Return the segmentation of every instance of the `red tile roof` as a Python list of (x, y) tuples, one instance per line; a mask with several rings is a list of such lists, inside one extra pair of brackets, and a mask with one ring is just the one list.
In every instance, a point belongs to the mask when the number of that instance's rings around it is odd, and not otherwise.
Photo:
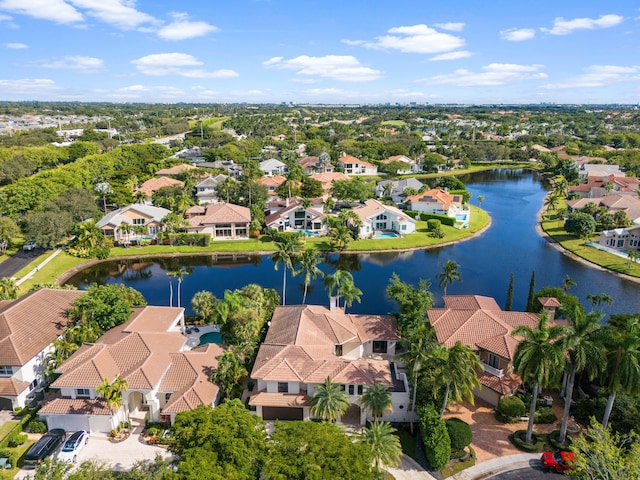
[(147, 197), (151, 197), (155, 191), (165, 187), (172, 186), (182, 186), (185, 184), (183, 182), (172, 178), (166, 177), (159, 177), (157, 178), (153, 178), (148, 180), (138, 187), (136, 191), (140, 191), (144, 193)]
[(113, 413), (104, 399), (94, 399), (96, 400), (84, 399), (54, 398), (43, 405), (43, 407), (39, 410), (39, 414), (74, 415), (100, 415), (111, 416)]
[(30, 383), (18, 380), (12, 377), (0, 378), (0, 396), (5, 396), (12, 397), (20, 395), (23, 392), (30, 386)]

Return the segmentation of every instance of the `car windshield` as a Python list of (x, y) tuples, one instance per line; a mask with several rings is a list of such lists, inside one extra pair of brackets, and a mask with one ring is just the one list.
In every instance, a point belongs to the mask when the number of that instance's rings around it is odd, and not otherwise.
[(563, 463), (563, 459), (560, 452), (554, 452), (553, 455), (555, 461), (560, 464), (561, 463)]
[(62, 449), (63, 452), (70, 452), (75, 450), (76, 440), (70, 440), (66, 442), (65, 443)]

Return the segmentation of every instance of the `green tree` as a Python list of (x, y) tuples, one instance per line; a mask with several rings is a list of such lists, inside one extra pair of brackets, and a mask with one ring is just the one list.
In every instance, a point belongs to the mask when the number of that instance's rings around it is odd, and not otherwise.
[(613, 303), (613, 299), (608, 295), (603, 293), (601, 294), (587, 294), (586, 299), (592, 302), (592, 308), (596, 308), (603, 304), (611, 305)]
[(424, 279), (420, 279), (417, 286), (402, 282), (397, 274), (393, 273), (386, 290), (387, 295), (397, 303), (399, 308), (398, 325), (401, 334), (404, 338), (406, 332), (420, 324), (424, 323), (427, 309), (433, 308), (433, 298), (430, 289), (430, 282)]
[(361, 397), (361, 403), (364, 408), (370, 412), (376, 422), (377, 422), (378, 418), (383, 416), (386, 411), (392, 411), (392, 397), (388, 387), (375, 382), (373, 386), (366, 386), (363, 394)]
[(532, 443), (532, 437), (535, 411), (539, 389), (545, 388), (552, 382), (556, 380), (565, 363), (561, 337), (564, 333), (564, 328), (557, 326), (550, 326), (548, 314), (544, 311), (540, 316), (535, 329), (523, 324), (512, 330), (512, 336), (522, 338), (518, 345), (514, 356), (513, 365), (515, 370), (525, 382), (532, 382), (533, 386), (526, 440), (527, 443)]
[(419, 409), (418, 413), (420, 420), (420, 429), (427, 459), (434, 470), (440, 470), (446, 466), (450, 459), (451, 453), (451, 447), (448, 433), (445, 422), (440, 416), (433, 405), (428, 405)]
[(588, 214), (580, 212), (569, 213), (564, 224), (564, 229), (568, 232), (576, 235), (582, 239), (588, 239), (596, 230), (596, 222), (592, 216)]
[(294, 265), (296, 262), (301, 246), (299, 237), (295, 234), (290, 236), (285, 236), (279, 241), (275, 243), (277, 250), (272, 255), (275, 270), (278, 270), (279, 265), (282, 264), (283, 269), (282, 305), (286, 305), (286, 283), (287, 271), (288, 269), (293, 270)]
[(560, 200), (558, 196), (554, 193), (551, 193), (551, 194), (547, 196), (544, 203), (547, 208), (547, 211), (553, 211), (557, 209)]
[(602, 315), (600, 312), (592, 312), (585, 314), (584, 309), (577, 307), (571, 312), (567, 312), (566, 316), (568, 323), (563, 340), (563, 350), (567, 353), (568, 372), (564, 402), (565, 401), (560, 432), (560, 442), (565, 443), (566, 434), (572, 400), (575, 377), (577, 372), (585, 371), (592, 380), (604, 368), (606, 361), (603, 346), (599, 338)]
[[(182, 267), (178, 270), (167, 272), (167, 276), (171, 278), (177, 278), (177, 307), (180, 308), (181, 304), (181, 285), (185, 276), (189, 275), (191, 272), (191, 270), (184, 267)], [(169, 285), (172, 285), (171, 280)], [(173, 305), (171, 301), (170, 306)]]
[(514, 280), (514, 274), (513, 271), (510, 275), (510, 279), (507, 294), (505, 305), (505, 311), (511, 311), (513, 306), (513, 302)]
[(208, 324), (212, 322), (216, 307), (216, 299), (212, 292), (203, 290), (198, 292), (192, 297), (191, 306), (195, 313), (200, 317), (203, 324)]
[(12, 279), (7, 277), (0, 278), (0, 300), (12, 300), (18, 298), (18, 287)]
[(348, 245), (353, 239), (351, 232), (347, 226), (341, 224), (330, 227), (329, 235), (331, 244), (333, 248), (342, 251), (346, 249)]
[(352, 274), (346, 270), (338, 269), (332, 274), (327, 274), (324, 278), (324, 285), (329, 297), (333, 297), (334, 293), (338, 300), (338, 307), (339, 305), (339, 299), (344, 296), (349, 296), (350, 301), (353, 301), (353, 296), (359, 297), (362, 292), (357, 289), (354, 292), (355, 286)]
[(448, 285), (449, 285), (456, 281), (460, 282), (462, 281), (459, 268), (460, 267), (455, 261), (450, 259), (444, 264), (442, 272), (436, 274), (436, 279), (439, 280), (439, 287), (443, 289), (445, 297), (447, 290)]
[(340, 385), (332, 383), (328, 376), (324, 383), (316, 387), (311, 400), (311, 413), (325, 421), (336, 421), (348, 410), (350, 403), (345, 392)]
[(525, 311), (530, 312), (534, 311), (534, 305), (535, 283), (535, 271), (532, 271), (530, 281), (528, 294), (526, 307)]
[(442, 417), (450, 400), (458, 402), (464, 399), (468, 400), (473, 406), (474, 398), (473, 390), (482, 387), (477, 376), (477, 371), (482, 371), (482, 365), (476, 353), (469, 347), (458, 341), (455, 345), (449, 348), (443, 347), (434, 350), (433, 362), (438, 370), (438, 375), (439, 381), (445, 386), (445, 391), (442, 406), (440, 412), (440, 416)]
[(354, 301), (361, 302), (362, 290), (357, 287), (354, 282), (353, 277), (340, 287), (339, 292), (339, 296), (342, 296), (344, 303), (344, 311), (346, 312), (347, 307), (351, 307)]
[(220, 357), (216, 371), (213, 373), (211, 378), (213, 382), (220, 384), (224, 393), (226, 398), (237, 398), (242, 391), (242, 382), (249, 373), (235, 353), (233, 347), (229, 351), (225, 351)]
[(32, 212), (25, 215), (25, 229), (27, 237), (35, 241), (37, 245), (47, 249), (51, 248), (62, 242), (71, 231), (72, 225), (72, 219), (70, 214), (66, 212)]
[(312, 248), (304, 251), (298, 258), (298, 268), (294, 270), (294, 275), (303, 274), (304, 282), (304, 292), (302, 302), (303, 306), (306, 302), (309, 284), (318, 277), (323, 277), (324, 275), (321, 269), (317, 266), (322, 263), (322, 258), (318, 251)]
[(368, 446), (371, 450), (375, 469), (380, 472), (382, 468), (389, 467), (396, 467), (400, 463), (402, 455), (402, 450), (399, 437), (395, 435), (396, 429), (392, 427), (390, 423), (386, 422), (378, 422), (376, 421), (360, 433), (358, 437), (358, 442)]
[(111, 382), (106, 378), (104, 378), (102, 383), (96, 388), (96, 394), (105, 399), (109, 408), (110, 408), (112, 412), (116, 412), (122, 406), (123, 398), (122, 393), (128, 390), (128, 384), (127, 380), (123, 379), (117, 374)]
[(563, 285), (562, 287), (565, 292), (571, 288), (572, 286), (576, 286), (578, 284), (568, 275), (566, 275), (563, 281)]
[(89, 324), (94, 324), (103, 332), (127, 321), (133, 312), (131, 307), (147, 305), (144, 297), (135, 289), (119, 284), (107, 284), (105, 285), (93, 285), (87, 290), (87, 294), (79, 296), (70, 310), (69, 314), (74, 325), (82, 323)]
[(5, 254), (7, 249), (12, 246), (12, 239), (20, 234), (20, 230), (14, 220), (8, 217), (0, 216), (0, 254)]

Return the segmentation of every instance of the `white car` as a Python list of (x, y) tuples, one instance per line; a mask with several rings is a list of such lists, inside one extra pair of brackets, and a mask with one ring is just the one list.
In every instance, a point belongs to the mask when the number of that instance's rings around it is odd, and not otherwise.
[(83, 430), (75, 432), (66, 440), (57, 456), (58, 460), (74, 463), (76, 462), (77, 456), (89, 439), (89, 434)]
[(34, 241), (30, 241), (23, 245), (23, 250), (26, 251), (31, 251), (35, 249), (36, 248), (36, 244)]

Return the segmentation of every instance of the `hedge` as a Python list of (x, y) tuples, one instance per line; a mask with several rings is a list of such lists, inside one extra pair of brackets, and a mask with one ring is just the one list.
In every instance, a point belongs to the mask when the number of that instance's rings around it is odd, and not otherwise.
[(526, 415), (526, 408), (524, 402), (519, 397), (515, 396), (508, 396), (500, 398), (497, 408), (496, 413), (505, 417), (512, 418), (518, 418)]
[(211, 240), (211, 235), (207, 234), (199, 234), (180, 233), (176, 234), (168, 234), (169, 241), (171, 246), (194, 246), (209, 247)]
[(458, 418), (450, 418), (445, 421), (446, 427), (449, 435), (451, 448), (452, 452), (457, 452), (462, 450), (470, 444), (472, 440), (472, 431), (470, 426), (462, 420)]
[(447, 465), (451, 457), (451, 447), (448, 432), (444, 421), (436, 410), (432, 405), (428, 405), (419, 409), (418, 413), (420, 425), (420, 429), (424, 445), (425, 452), (428, 462), (434, 470), (440, 470)]
[(424, 213), (420, 213), (420, 220), (424, 221), (428, 221), (430, 219), (435, 219), (440, 220), (442, 224), (450, 226), (455, 226), (455, 218), (444, 215), (432, 214), (422, 212)]
[(418, 211), (412, 210), (405, 210), (404, 213), (410, 217), (414, 219), (415, 219), (418, 217), (419, 213)]
[(25, 426), (35, 418), (40, 407), (39, 405), (36, 409), (30, 411), (22, 418), (18, 424), (16, 424), (0, 442), (0, 449), (7, 448), (10, 438), (14, 435), (21, 434)]
[(526, 452), (533, 453), (540, 452), (544, 449), (545, 443), (545, 435), (533, 433), (532, 438), (533, 443), (531, 444), (526, 443), (526, 430), (518, 430), (509, 437), (512, 442), (517, 448)]
[(534, 423), (541, 424), (548, 424), (553, 423), (558, 419), (552, 407), (541, 407), (536, 410), (534, 418)]

